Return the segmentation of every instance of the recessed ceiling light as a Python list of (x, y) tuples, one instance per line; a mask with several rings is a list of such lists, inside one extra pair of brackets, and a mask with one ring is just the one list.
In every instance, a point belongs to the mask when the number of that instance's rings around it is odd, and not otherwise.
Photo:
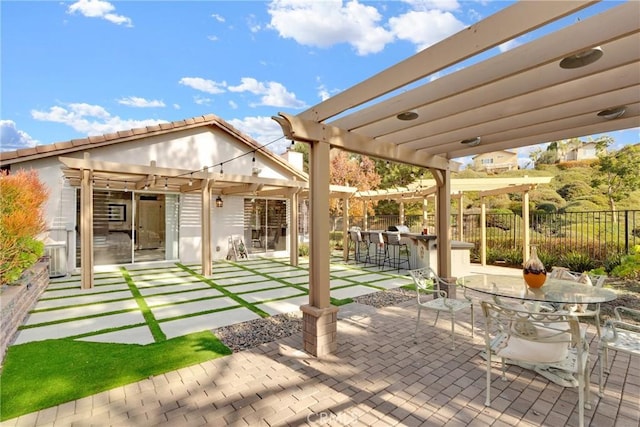
[(602, 50), (599, 46), (575, 54), (564, 58), (560, 63), (560, 67), (566, 69), (570, 69), (579, 68), (593, 63), (600, 59), (604, 55)]
[(417, 119), (419, 115), (416, 110), (410, 110), (408, 111), (402, 112), (397, 115), (397, 119), (405, 121), (409, 121)]
[(480, 144), (481, 140), (481, 137), (478, 136), (478, 137), (467, 139), (460, 141), (461, 144), (471, 147), (474, 147)]
[(624, 106), (619, 106), (600, 111), (597, 115), (608, 120), (611, 120), (616, 119), (622, 116), (626, 111), (626, 107)]

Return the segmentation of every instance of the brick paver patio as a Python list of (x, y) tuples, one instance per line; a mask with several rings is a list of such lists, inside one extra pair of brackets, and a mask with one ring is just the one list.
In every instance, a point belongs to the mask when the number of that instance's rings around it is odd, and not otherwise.
[[(397, 306), (368, 310), (366, 314), (352, 314), (338, 321), (339, 349), (335, 355), (320, 359), (301, 352), (301, 336), (294, 336), (225, 357), (171, 372), (7, 421), (2, 426), (107, 426), (196, 426), (200, 425), (267, 426), (301, 425), (400, 426), (424, 425), (429, 426), (578, 426), (577, 390), (556, 385), (530, 371), (517, 367), (509, 367), (507, 383), (500, 380), (497, 365), (494, 369), (492, 390), (493, 404), (490, 408), (484, 406), (485, 362), (479, 355), (482, 345), (482, 319), (478, 320), (475, 339), (470, 334), (469, 316), (459, 319), (457, 348), (450, 350), (449, 322), (444, 318), (434, 329), (432, 315), (425, 316), (418, 343), (414, 344), (412, 335), (416, 313), (413, 303), (407, 302)], [(586, 411), (585, 426), (640, 426), (640, 361), (624, 355), (615, 355), (604, 398), (597, 397), (596, 341), (591, 333), (592, 409)]]

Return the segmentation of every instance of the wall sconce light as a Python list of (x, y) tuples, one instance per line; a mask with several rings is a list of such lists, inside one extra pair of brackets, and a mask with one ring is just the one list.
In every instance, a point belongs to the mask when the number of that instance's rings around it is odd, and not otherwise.
[(215, 204), (216, 202), (216, 207), (220, 208), (223, 207), (223, 201), (221, 197), (219, 195), (216, 199)]
[(602, 49), (598, 46), (575, 54), (564, 58), (559, 64), (561, 68), (566, 69), (570, 69), (579, 68), (593, 63), (600, 59), (603, 55)]
[(396, 115), (397, 119), (404, 121), (409, 121), (417, 119), (419, 115), (416, 110), (411, 110), (403, 112), (402, 112)]
[(616, 119), (622, 116), (626, 111), (626, 107), (624, 106), (619, 106), (617, 107), (609, 108), (601, 111), (597, 114), (598, 116), (608, 120), (611, 120)]
[(460, 143), (469, 147), (474, 147), (480, 144), (481, 141), (481, 137), (478, 136), (478, 137), (467, 139), (460, 141)]

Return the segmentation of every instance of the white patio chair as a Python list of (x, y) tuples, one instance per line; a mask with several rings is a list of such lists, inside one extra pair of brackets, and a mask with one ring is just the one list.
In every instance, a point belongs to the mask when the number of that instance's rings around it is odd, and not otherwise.
[(575, 316), (550, 312), (536, 312), (516, 309), (513, 305), (507, 306), (487, 301), (481, 301), (485, 322), (486, 382), (486, 407), (491, 405), (491, 375), (493, 355), (501, 361), (502, 380), (506, 381), (506, 362), (530, 365), (532, 369), (551, 368), (565, 371), (577, 380), (579, 399), (579, 426), (584, 426), (584, 407), (590, 408), (589, 375), (589, 350), (585, 332)]
[[(600, 304), (563, 304), (556, 307), (556, 310), (560, 313), (570, 313), (580, 318), (593, 318), (595, 325), (598, 337), (601, 337)], [(575, 272), (563, 267), (553, 267), (551, 272), (549, 273), (549, 277), (567, 280), (572, 280), (590, 286), (602, 287), (607, 275), (595, 275), (584, 272), (583, 273)]]
[(604, 386), (603, 376), (605, 372), (609, 375), (608, 352), (610, 350), (618, 352), (623, 352), (631, 355), (640, 356), (640, 325), (636, 324), (630, 323), (628, 317), (635, 315), (637, 319), (640, 319), (640, 310), (633, 309), (623, 306), (618, 306), (614, 308), (615, 319), (610, 319), (605, 322), (604, 329), (604, 333), (599, 341), (598, 350), (598, 356), (600, 368), (599, 375), (599, 394), (602, 398)]
[(411, 270), (409, 272), (416, 286), (418, 315), (414, 335), (414, 343), (417, 343), (417, 334), (422, 310), (428, 310), (435, 311), (436, 315), (434, 326), (437, 324), (440, 312), (448, 312), (451, 317), (451, 327), (452, 349), (455, 349), (455, 313), (464, 309), (471, 309), (471, 326), (472, 338), (474, 335), (474, 320), (473, 305), (470, 299), (461, 300), (449, 298), (447, 292), (439, 287), (442, 285), (451, 286), (443, 280), (429, 267), (419, 269)]

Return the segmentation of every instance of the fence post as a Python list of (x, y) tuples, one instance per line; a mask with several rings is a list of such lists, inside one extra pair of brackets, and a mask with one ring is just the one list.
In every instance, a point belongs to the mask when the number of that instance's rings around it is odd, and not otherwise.
[(629, 210), (625, 210), (625, 225), (624, 229), (625, 243), (625, 253), (629, 255)]

